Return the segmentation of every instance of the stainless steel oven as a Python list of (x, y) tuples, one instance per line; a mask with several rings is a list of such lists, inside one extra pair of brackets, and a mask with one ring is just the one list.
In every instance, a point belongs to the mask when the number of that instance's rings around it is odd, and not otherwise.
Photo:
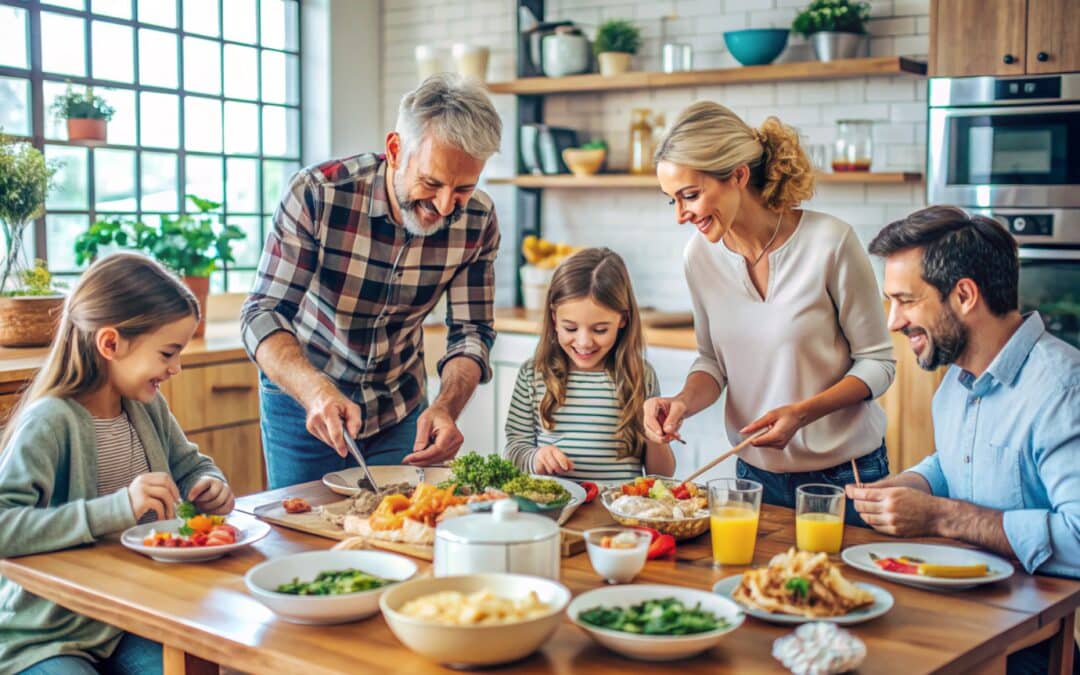
[(1019, 244), (1020, 269), (1019, 282), (1019, 300), (1022, 312), (1040, 311), (1049, 332), (1080, 349), (1080, 209), (971, 209), (972, 211), (995, 217), (1007, 227)]
[(1080, 208), (1080, 72), (1060, 75), (1011, 78), (976, 77), (964, 78), (931, 78), (929, 89), (927, 197), (929, 203), (947, 203), (973, 208)]

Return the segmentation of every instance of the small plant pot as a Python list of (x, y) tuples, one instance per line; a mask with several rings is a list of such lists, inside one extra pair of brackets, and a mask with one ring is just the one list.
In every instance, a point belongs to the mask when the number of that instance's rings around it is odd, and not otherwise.
[(203, 337), (205, 330), (207, 301), (209, 293), (210, 277), (204, 277), (184, 276), (182, 279), (195, 296), (200, 308), (200, 320), (193, 337), (198, 338)]
[(601, 168), (606, 157), (606, 149), (565, 148), (562, 152), (564, 162), (575, 176), (584, 177), (596, 174)]
[(623, 52), (604, 52), (597, 55), (601, 75), (607, 77), (615, 76), (629, 71), (631, 62), (632, 54)]
[(858, 33), (823, 31), (815, 33), (810, 36), (813, 49), (819, 61), (826, 62), (844, 59), (858, 58), (864, 42), (865, 36)]
[(41, 347), (49, 345), (55, 336), (63, 306), (64, 298), (61, 294), (50, 296), (10, 296), (0, 297), (0, 347)]
[(107, 124), (105, 120), (101, 119), (91, 119), (71, 118), (67, 120), (68, 137), (69, 141), (76, 142), (80, 142), (91, 145), (102, 144), (106, 143), (107, 133)]

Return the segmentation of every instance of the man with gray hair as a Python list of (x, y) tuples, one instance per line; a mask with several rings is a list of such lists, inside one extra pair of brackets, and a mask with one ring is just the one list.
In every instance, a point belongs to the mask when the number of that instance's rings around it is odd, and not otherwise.
[[(351, 435), (370, 464), (431, 464), (452, 458), (464, 441), (455, 421), (478, 384), (491, 378), (489, 351), (493, 342), (493, 266), (500, 238), (493, 202), (475, 187), (487, 159), (500, 147), (501, 121), (482, 87), (455, 76), (436, 74), (402, 99), (395, 130), (386, 135), (385, 154), (364, 154), (307, 167), (295, 176), (275, 213), (253, 289), (241, 312), (244, 347), (260, 368), (260, 405), (263, 445), (271, 489), (308, 481), (352, 465), (343, 433)], [(445, 291), (447, 295), (447, 351), (438, 364), (441, 386), (437, 399), (427, 408), (422, 323)]]

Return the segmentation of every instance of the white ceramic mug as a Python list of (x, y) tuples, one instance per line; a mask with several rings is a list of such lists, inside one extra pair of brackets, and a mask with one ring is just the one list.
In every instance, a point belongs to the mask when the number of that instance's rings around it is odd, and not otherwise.
[(486, 81), (490, 52), (489, 47), (456, 42), (451, 49), (452, 56), (456, 71), (459, 75), (476, 79), (482, 82)]

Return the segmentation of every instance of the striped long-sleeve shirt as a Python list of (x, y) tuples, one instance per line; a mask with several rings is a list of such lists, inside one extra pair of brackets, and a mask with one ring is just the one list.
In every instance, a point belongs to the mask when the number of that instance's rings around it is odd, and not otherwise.
[[(554, 429), (547, 430), (542, 425), (538, 408), (547, 389), (530, 358), (519, 371), (505, 428), (507, 443), (502, 454), (523, 471), (534, 472), (533, 460), (539, 447), (554, 444), (574, 462), (574, 469), (562, 477), (579, 480), (624, 481), (642, 475), (642, 455), (617, 461), (621, 443), (615, 434), (621, 411), (614, 382), (607, 372), (570, 371), (568, 378), (565, 403), (554, 411)], [(658, 380), (652, 367), (646, 363), (646, 397), (659, 396)]]
[(242, 310), (242, 335), (245, 348), (253, 359), (260, 341), (280, 330), (294, 334), (312, 365), (332, 379), (342, 392), (361, 405), (364, 422), (360, 437), (367, 438), (398, 423), (414, 410), (426, 394), (422, 322), (445, 291), (447, 295), (447, 352), (438, 364), (439, 371), (449, 359), (464, 355), (475, 360), (482, 369), (482, 382), (490, 380), (489, 352), (496, 334), (493, 327), (494, 263), (500, 239), (494, 206), (489, 196), (476, 189), (457, 221), (425, 237), (414, 236), (391, 220), (386, 181), (386, 161), (382, 155), (364, 154), (305, 168), (295, 176), (275, 213), (252, 292)]

